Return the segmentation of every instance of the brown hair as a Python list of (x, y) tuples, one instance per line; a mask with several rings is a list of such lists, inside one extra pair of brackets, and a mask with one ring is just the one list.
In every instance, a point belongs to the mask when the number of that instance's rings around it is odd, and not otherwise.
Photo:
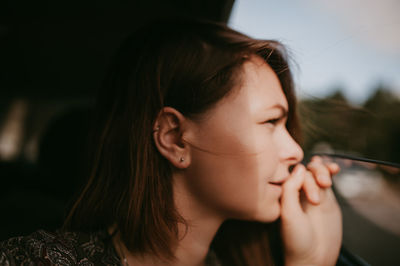
[[(258, 55), (268, 63), (278, 76), (289, 104), (289, 113), (287, 127), (294, 137), (298, 139), (295, 99), (292, 79), (283, 47), (277, 41), (256, 40), (231, 29), (223, 24), (201, 21), (166, 20), (150, 24), (138, 30), (125, 41), (114, 60), (110, 73), (98, 97), (97, 114), (94, 131), (93, 161), (89, 179), (81, 194), (73, 206), (65, 224), (65, 230), (92, 230), (103, 229), (116, 225), (127, 248), (132, 252), (141, 254), (148, 253), (169, 259), (173, 258), (173, 252), (178, 240), (178, 223), (186, 223), (174, 207), (172, 188), (172, 166), (158, 151), (153, 141), (152, 129), (157, 115), (164, 106), (170, 106), (178, 110), (185, 116), (195, 118), (210, 108), (230, 92), (236, 83), (243, 63), (252, 55)], [(262, 265), (271, 264), (279, 259), (279, 239), (272, 240), (278, 243), (270, 246), (271, 236), (268, 231), (278, 232), (277, 228), (269, 230), (270, 225), (252, 222), (236, 221), (227, 221), (222, 225), (213, 242), (211, 247), (224, 265)], [(277, 248), (277, 252), (271, 252), (272, 248)]]

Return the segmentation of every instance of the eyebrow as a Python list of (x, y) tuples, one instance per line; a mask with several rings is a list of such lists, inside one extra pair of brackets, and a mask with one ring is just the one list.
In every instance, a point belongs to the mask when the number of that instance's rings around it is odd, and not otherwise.
[(284, 106), (280, 104), (275, 104), (277, 105), (274, 105), (270, 107), (267, 108), (267, 110), (274, 109), (278, 109), (280, 110), (282, 114), (280, 115), (283, 117), (287, 117), (288, 115), (288, 111)]

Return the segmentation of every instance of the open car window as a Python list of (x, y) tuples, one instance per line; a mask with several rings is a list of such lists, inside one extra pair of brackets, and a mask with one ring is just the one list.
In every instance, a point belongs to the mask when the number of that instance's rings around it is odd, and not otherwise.
[(343, 214), (343, 246), (350, 255), (360, 258), (361, 263), (356, 265), (362, 265), (362, 261), (370, 263), (372, 265), (400, 265), (400, 257), (399, 253), (400, 241), (400, 164), (357, 157), (349, 155), (325, 154), (319, 154), (324, 161), (335, 162), (341, 167), (341, 171), (333, 179), (333, 186)]

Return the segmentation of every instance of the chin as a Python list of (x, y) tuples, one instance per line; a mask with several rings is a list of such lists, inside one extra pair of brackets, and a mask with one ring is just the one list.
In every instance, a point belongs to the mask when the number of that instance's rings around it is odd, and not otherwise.
[(272, 204), (274, 205), (269, 205), (269, 206), (260, 210), (254, 218), (255, 221), (259, 222), (268, 223), (276, 221), (280, 216), (281, 212), (280, 204)]

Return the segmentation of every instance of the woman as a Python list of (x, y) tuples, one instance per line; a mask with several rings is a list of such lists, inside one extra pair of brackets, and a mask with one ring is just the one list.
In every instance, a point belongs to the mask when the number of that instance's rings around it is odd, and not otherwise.
[[(331, 176), (338, 171), (338, 165), (324, 165), (319, 158), (314, 158), (306, 167), (300, 164), (304, 154), (297, 143), (299, 135), (292, 78), (283, 48), (278, 42), (255, 40), (217, 23), (194, 21), (163, 21), (141, 28), (125, 42), (119, 51), (104, 87), (99, 94), (90, 178), (67, 218), (64, 229), (55, 234), (39, 231), (29, 237), (19, 238), (3, 243), (2, 261), (19, 263), (16, 253), (26, 261), (63, 264), (185, 265), (334, 265), (338, 257), (341, 241), (341, 213), (331, 189)], [(14, 249), (18, 245), (24, 245), (26, 249)]]

